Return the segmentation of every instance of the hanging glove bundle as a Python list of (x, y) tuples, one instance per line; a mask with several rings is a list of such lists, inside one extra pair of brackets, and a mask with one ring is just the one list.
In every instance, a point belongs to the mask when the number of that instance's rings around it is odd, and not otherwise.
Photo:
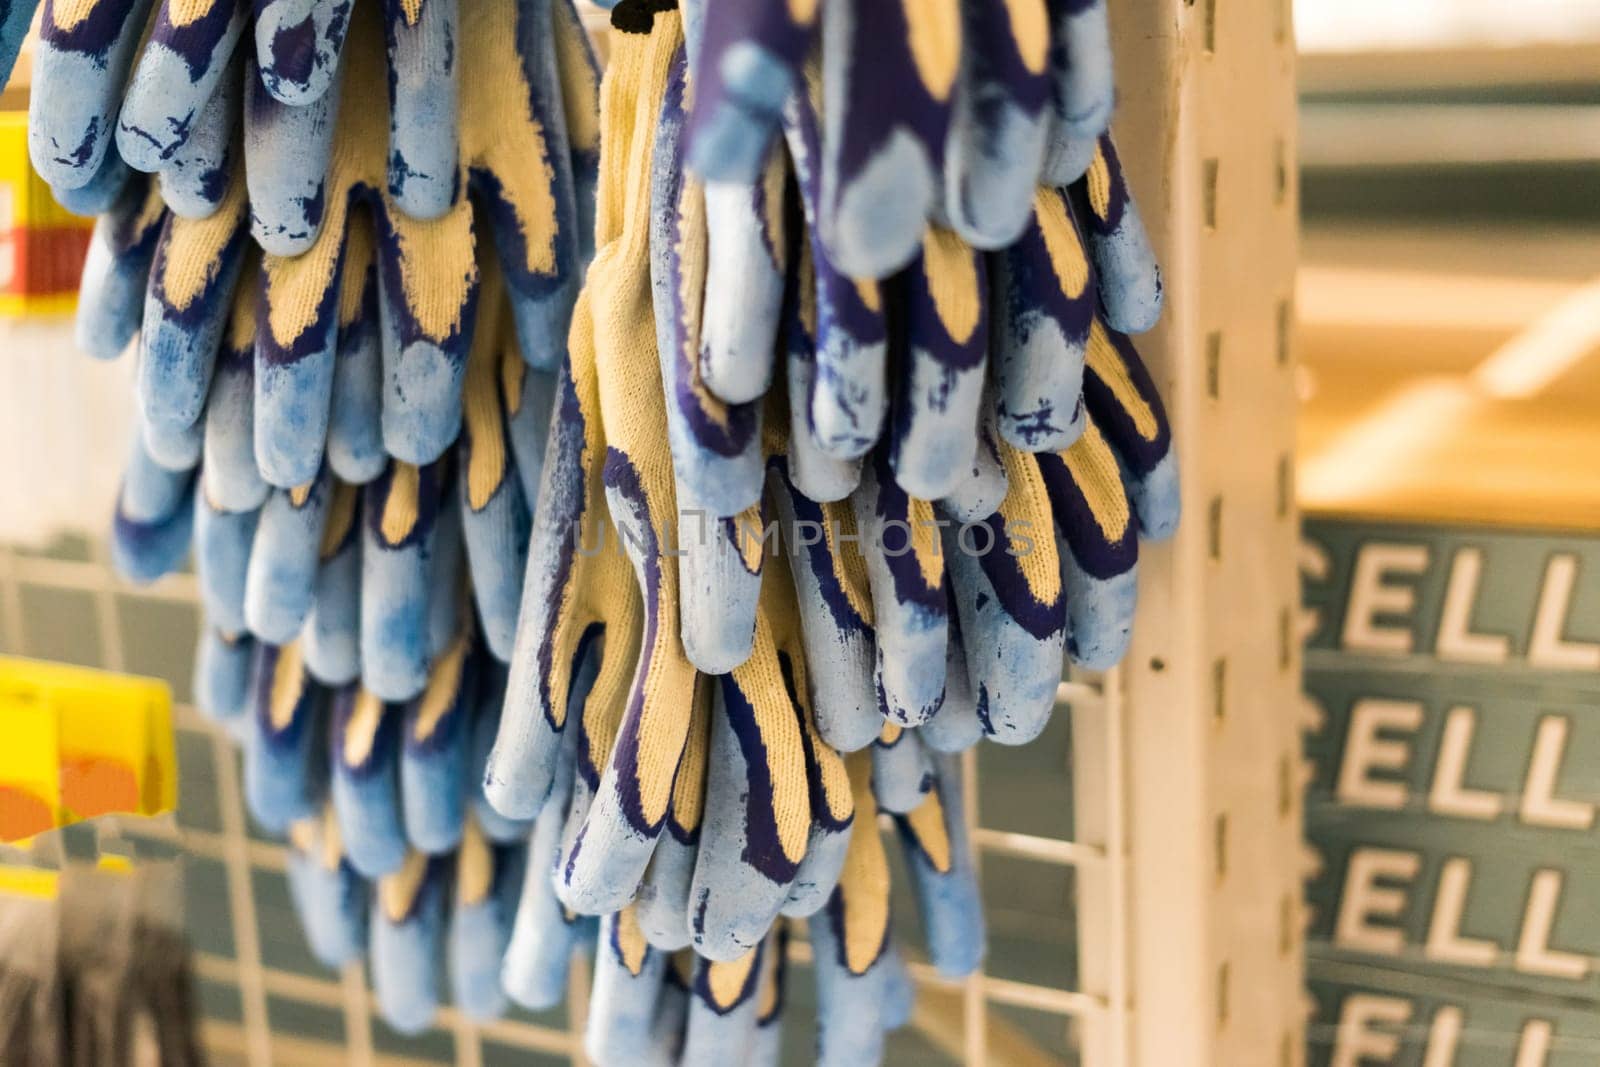
[[(85, 277), (79, 338), (101, 356), (139, 336), (139, 435), (118, 506), (114, 554), (125, 573), (147, 579), (174, 569), (193, 541), (206, 614), (196, 698), (244, 741), (248, 807), (267, 829), (290, 836), (295, 897), (317, 955), (335, 965), (370, 949), (380, 1008), (402, 1030), (431, 1021), (447, 954), (458, 1005), (478, 1016), (559, 999), (572, 953), (598, 929), (589, 1051), (599, 1063), (775, 1058), (786, 937), (804, 921), (816, 963), (825, 1063), (868, 1063), (909, 1010), (909, 983), (888, 938), (888, 872), (877, 815), (891, 813), (906, 851), (934, 964), (954, 977), (978, 966), (984, 941), (954, 755), (985, 737), (1016, 745), (1037, 736), (1052, 709), (1063, 660), (1106, 669), (1125, 653), (1134, 609), (1138, 539), (1169, 534), (1179, 517), (1176, 466), (1161, 399), (1127, 335), (1156, 322), (1161, 280), (1107, 131), (1112, 93), (1104, 5), (1094, 0), (940, 0), (910, 24), (900, 7), (834, 0), (804, 10), (758, 0), (622, 0), (612, 12), (613, 43), (596, 122), (593, 65), (568, 0), (428, 1), (387, 21), (357, 4), (347, 30), (332, 4), (266, 0), (254, 16), (258, 58), (228, 59), (247, 19), (224, 1), (176, 36), (164, 5), (134, 67), (138, 32), (74, 44), (121, 67), (34, 124), (66, 201), (105, 209)], [(199, 39), (183, 94), (161, 93), (177, 53)]]

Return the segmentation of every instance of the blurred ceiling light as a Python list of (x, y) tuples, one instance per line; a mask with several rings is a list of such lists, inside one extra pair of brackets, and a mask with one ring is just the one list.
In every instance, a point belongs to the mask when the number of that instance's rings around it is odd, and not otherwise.
[(1298, 44), (1302, 51), (1360, 51), (1565, 43), (1600, 40), (1600, 4), (1590, 0), (1519, 0), (1514, 5), (1499, 0), (1328, 0), (1294, 0)]

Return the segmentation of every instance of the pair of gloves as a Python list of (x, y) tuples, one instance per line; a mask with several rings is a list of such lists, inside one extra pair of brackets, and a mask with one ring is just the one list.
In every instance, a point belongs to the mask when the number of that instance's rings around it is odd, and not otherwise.
[(1022, 231), (1035, 185), (1066, 186), (1081, 175), (1110, 120), (1114, 94), (1109, 28), (1105, 0), (940, 0), (913, 8), (852, 0), (786, 5), (753, 0), (700, 0), (685, 9), (697, 62), (696, 98), (689, 122), (687, 151), (691, 167), (709, 182), (751, 183), (760, 172), (796, 98), (810, 94), (825, 116), (810, 164), (820, 174), (818, 230), (832, 262), (851, 277), (880, 278), (907, 267), (919, 253), (929, 222), (946, 227), (976, 248), (992, 250), (1012, 243)]
[[(80, 344), (96, 355), (113, 356), (138, 335), (138, 390), (146, 448), (154, 460), (175, 470), (194, 465), (201, 449), (217, 354), (239, 302), (255, 304), (249, 441), (261, 481), (285, 490), (307, 485), (325, 463), (352, 485), (371, 481), (390, 457), (419, 466), (436, 462), (460, 435), (467, 362), (485, 278), (474, 249), (491, 246), (522, 352), (532, 368), (551, 369), (560, 361), (586, 247), (594, 156), (595, 64), (571, 0), (493, 0), (456, 15), (453, 4), (428, 2), (414, 22), (397, 8), (386, 35), (376, 9), (361, 3), (348, 13), (349, 30), (314, 102), (286, 106), (264, 90), (265, 76), (253, 69), (222, 78), (250, 96), (244, 124), (227, 121), (220, 137), (233, 148), (206, 179), (210, 197), (200, 204), (174, 195), (169, 184), (104, 162), (123, 159), (90, 137), (83, 159), (113, 173), (66, 198), (70, 204), (104, 211), (84, 279), (84, 302), (98, 310), (80, 322)], [(31, 135), (43, 139), (69, 99), (38, 86)], [(402, 135), (447, 156), (426, 168), (397, 141)], [(471, 56), (475, 74), (455, 89), (455, 55)], [(97, 93), (115, 104), (122, 82), (99, 79)], [(327, 5), (315, 4), (313, 18), (347, 19)], [(140, 63), (164, 56), (155, 35)], [(394, 89), (391, 108), (376, 107), (386, 82)], [(51, 173), (35, 150), (35, 160), (60, 189), (69, 178)], [(432, 185), (421, 205), (407, 192)], [(106, 117), (98, 114), (87, 126), (103, 131)], [(141, 83), (135, 76), (124, 111)]]
[[(888, 726), (911, 728), (927, 749), (953, 753), (986, 736), (1017, 744), (1038, 734), (1053, 703), (1064, 648), (1085, 665), (1107, 667), (1123, 654), (1131, 621), (1138, 536), (1166, 534), (1178, 515), (1175, 465), (1160, 401), (1131, 344), (1107, 323), (1108, 291), (1096, 285), (1095, 251), (1143, 247), (1146, 277), (1158, 277), (1144, 241), (1083, 241), (1073, 223), (1076, 199), (1117, 234), (1137, 225), (1107, 141), (1077, 189), (1041, 192), (1038, 231), (995, 258), (966, 253), (966, 273), (913, 268), (881, 284), (845, 279), (861, 305), (884, 308), (884, 349), (905, 384), (917, 379), (917, 322), (972, 341), (976, 396), (991, 395), (987, 372), (1007, 361), (1004, 332), (981, 328), (989, 267), (1021, 276), (1006, 310), (1032, 374), (1072, 381), (1059, 405), (1069, 425), (1058, 451), (1026, 451), (975, 422), (963, 430), (971, 455), (945, 461), (951, 487), (935, 501), (907, 493), (892, 439), (845, 460), (820, 447), (794, 385), (826, 344), (828, 289), (815, 222), (802, 223), (809, 154), (804, 95), (791, 95), (793, 182), (783, 165), (750, 202), (763, 229), (762, 255), (785, 249), (780, 320), (791, 372), (746, 404), (724, 403), (703, 374), (705, 329), (744, 293), (711, 287), (712, 244), (734, 230), (712, 214), (710, 190), (685, 169), (684, 132), (699, 91), (678, 11), (671, 4), (626, 0), (613, 10), (613, 52), (602, 90), (602, 140), (595, 258), (577, 305), (534, 529), (506, 708), (484, 788), (504, 816), (532, 819), (558, 788), (564, 738), (579, 731), (578, 793), (589, 793), (585, 818), (556, 863), (558, 894), (576, 912), (606, 915), (657, 891), (656, 879), (687, 883), (692, 945), (711, 960), (735, 960), (761, 943), (779, 913), (804, 914), (833, 888), (854, 808), (841, 755), (868, 746)], [(926, 405), (936, 424), (958, 391), (953, 374), (929, 371), (944, 406)], [(595, 678), (581, 704), (573, 696), (586, 671)], [(911, 401), (892, 418), (916, 423)]]

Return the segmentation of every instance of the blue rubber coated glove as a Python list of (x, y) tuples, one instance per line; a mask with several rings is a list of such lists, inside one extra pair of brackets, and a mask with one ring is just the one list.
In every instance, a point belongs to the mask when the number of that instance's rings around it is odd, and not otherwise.
[(319, 962), (333, 970), (363, 957), (367, 943), (369, 896), (368, 883), (347, 863), (337, 823), (329, 807), (290, 826), (287, 871), (291, 898), (310, 949)]
[(567, 994), (571, 958), (595, 921), (571, 914), (556, 897), (552, 874), (560, 853), (562, 834), (572, 798), (572, 761), (577, 733), (567, 734), (556, 784), (556, 792), (542, 808), (527, 839), (529, 875), (524, 882), (500, 976), (502, 986), (513, 1001), (529, 1010), (542, 1011), (557, 1006)]
[(392, 1028), (406, 1036), (420, 1034), (431, 1026), (439, 1006), (441, 978), (438, 963), (443, 958), (453, 858), (411, 851), (405, 854), (397, 869), (375, 880), (371, 911), (370, 942), (370, 976), (380, 1016)]
[(328, 692), (306, 673), (298, 642), (279, 647), (257, 642), (251, 727), (244, 742), (244, 789), (246, 805), (255, 820), (269, 833), (284, 834), (294, 822), (312, 817), (321, 810), (328, 791), (327, 752)]
[(186, 556), (192, 534), (194, 510), (192, 500), (196, 479), (194, 469), (173, 470), (155, 461), (145, 447), (142, 433), (138, 433), (133, 443), (116, 502), (111, 539), (112, 562), (117, 571), (130, 581), (146, 583), (177, 570)]
[(461, 632), (432, 663), (428, 684), (420, 696), (405, 706), (399, 770), (402, 814), (406, 838), (413, 848), (430, 854), (451, 851), (461, 844), (468, 813), (471, 726), (475, 708), (482, 656), (474, 639)]
[(352, 866), (368, 879), (395, 873), (406, 861), (408, 848), (401, 809), (399, 763), (406, 708), (399, 704), (387, 704), (358, 684), (334, 691), (326, 740), (333, 806)]
[(1078, 218), (1087, 231), (1102, 306), (1107, 323), (1113, 330), (1125, 333), (1140, 333), (1152, 328), (1160, 317), (1163, 290), (1160, 270), (1135, 203), (1131, 195), (1109, 133), (1099, 136), (1085, 175), (1070, 188)]
[[(536, 366), (552, 367), (561, 359), (582, 257), (573, 167), (584, 164), (585, 151), (568, 145), (566, 113), (583, 114), (580, 102), (561, 99), (574, 84), (581, 90), (590, 60), (565, 0), (525, 4), (498, 0), (465, 13), (458, 45), (483, 68), (464, 84), (458, 109), (462, 133), (461, 165), (450, 179), (459, 194), (436, 220), (411, 217), (381, 177), (390, 157), (377, 109), (370, 105), (383, 74), (377, 27), (356, 13), (338, 96), (301, 109), (265, 102), (246, 140), (252, 228), (267, 252), (262, 289), (265, 311), (257, 346), (257, 452), (264, 474), (276, 485), (300, 485), (318, 464), (327, 435), (338, 342), (335, 313), (351, 247), (369, 217), (374, 227), (382, 369), (381, 438), (390, 455), (417, 464), (432, 462), (455, 440), (461, 421), (460, 396), (480, 292), (474, 236), (491, 232), (504, 274), (523, 356)], [(328, 165), (305, 160), (325, 145)], [(474, 222), (474, 200), (483, 210)]]
[(1177, 464), (1161, 399), (1131, 343), (1096, 319), (1088, 339), (1084, 388), (1085, 430), (1065, 451), (1031, 454), (1000, 446), (1010, 488), (998, 512), (969, 526), (946, 529), (946, 554), (966, 648), (969, 675), (986, 734), (1007, 743), (1022, 743), (1036, 736), (1050, 714), (1064, 650), (1077, 665), (1106, 670), (1121, 659), (1129, 642), (1136, 600), (1136, 566), (1140, 538), (1158, 540), (1170, 535), (1179, 519), (1180, 503)]
[(467, 1018), (484, 1023), (504, 1015), (509, 1001), (501, 980), (501, 961), (507, 954), (520, 895), (528, 874), (529, 851), (524, 844), (498, 845), (489, 840), (475, 822), (469, 821), (456, 856), (456, 876), (446, 949), (452, 1001)]
[(158, 190), (149, 180), (141, 178), (123, 184), (112, 205), (97, 218), (82, 272), (74, 328), (74, 338), (77, 348), (98, 359), (117, 359), (139, 332), (150, 271), (166, 210)]

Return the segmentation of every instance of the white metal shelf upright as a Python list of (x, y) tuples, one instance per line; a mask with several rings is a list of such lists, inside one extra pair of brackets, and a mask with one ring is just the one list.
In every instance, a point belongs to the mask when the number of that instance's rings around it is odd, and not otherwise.
[(1126, 0), (1111, 5), (1119, 68), (1118, 143), (1166, 277), (1166, 314), (1141, 347), (1169, 407), (1184, 478), (1184, 520), (1174, 542), (1147, 552), (1141, 562), (1141, 611), (1128, 661), (1107, 689), (1109, 714), (1080, 726), (1079, 768), (1098, 750), (1112, 758), (1104, 805), (1079, 831), (1100, 834), (1125, 895), (1104, 901), (1106, 909), (1125, 909), (1125, 922), (1095, 936), (1096, 908), (1080, 907), (1085, 990), (1107, 999), (1104, 1024), (1086, 1029), (1085, 1067), (1293, 1067), (1303, 1061), (1303, 1030), (1298, 701), (1299, 661), (1292, 625), (1299, 594), (1295, 577), (1293, 291), (1297, 238), (1294, 48), (1290, 0)]

